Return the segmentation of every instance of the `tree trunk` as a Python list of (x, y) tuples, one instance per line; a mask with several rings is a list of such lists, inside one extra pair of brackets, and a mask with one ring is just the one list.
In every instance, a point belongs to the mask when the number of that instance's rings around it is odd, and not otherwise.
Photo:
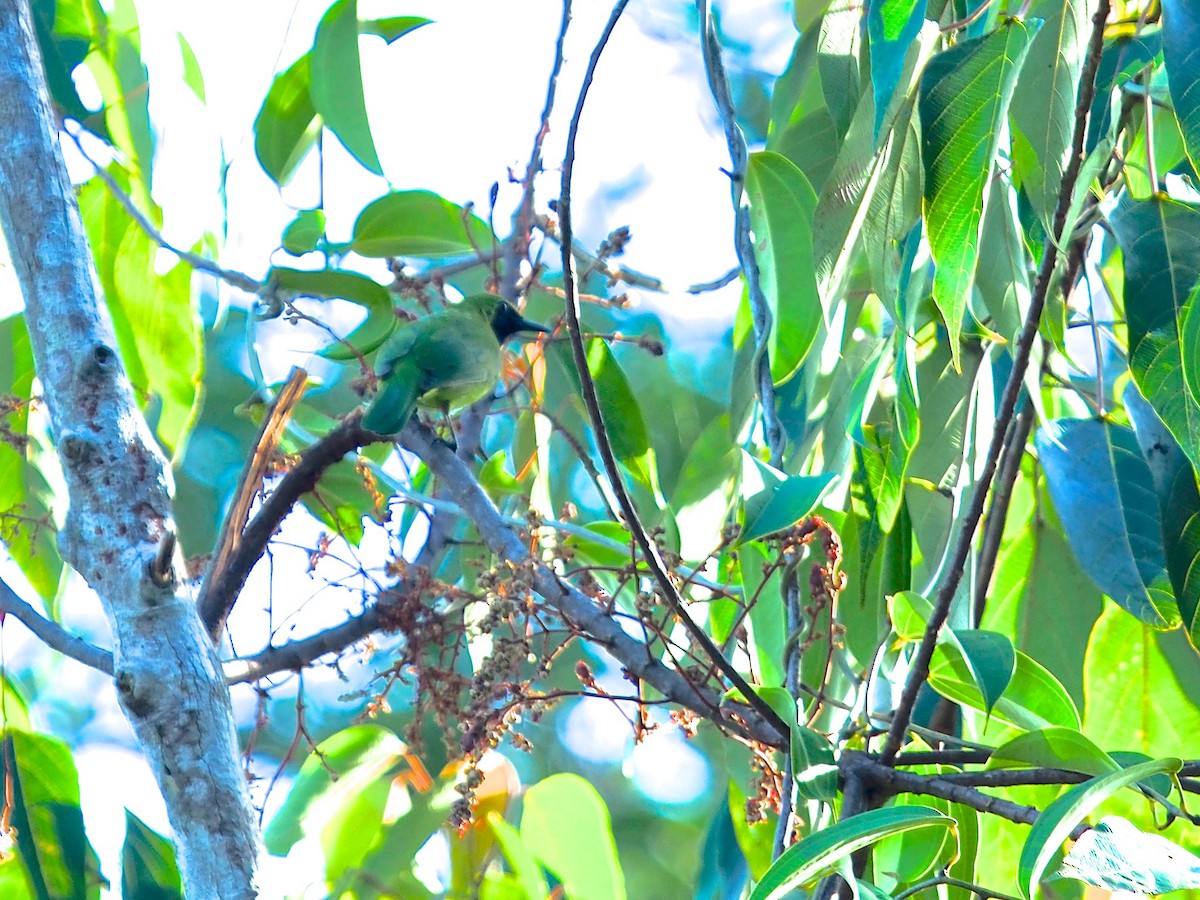
[(252, 898), (259, 839), (242, 772), (228, 691), (216, 653), (201, 624), (187, 588), (178, 578), (170, 471), (137, 406), (119, 356), (111, 321), (99, 297), (93, 264), (62, 158), (32, 20), (24, 0), (0, 0), (0, 221), (23, 292), (36, 367), (69, 491), (70, 507), (59, 541), (61, 553), (99, 595), (112, 628), (115, 679), (119, 700), (157, 776), (172, 823), (186, 895), (197, 900)]

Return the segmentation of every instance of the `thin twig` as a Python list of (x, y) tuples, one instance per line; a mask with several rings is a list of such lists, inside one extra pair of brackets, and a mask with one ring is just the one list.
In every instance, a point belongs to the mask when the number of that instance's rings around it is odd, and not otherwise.
[(781, 739), (789, 734), (789, 727), (779, 716), (751, 687), (691, 617), (677, 588), (671, 579), (658, 548), (645, 529), (627, 490), (609, 439), (595, 384), (589, 370), (581, 327), (574, 254), (568, 249), (573, 245), (571, 211), (571, 183), (575, 159), (575, 147), (584, 105), (599, 59), (628, 0), (618, 0), (590, 57), (568, 131), (562, 171), (561, 191), (558, 203), (562, 241), (563, 284), (566, 297), (565, 307), (573, 357), (580, 381), (581, 393), (590, 418), (597, 447), (628, 528), (642, 552), (661, 593), (692, 638), (760, 716), (774, 728)]
[(194, 253), (175, 247), (167, 241), (158, 228), (154, 226), (117, 182), (110, 172), (90, 157), (82, 145), (79, 136), (70, 130), (67, 131), (80, 153), (93, 167), (95, 173), (108, 188), (113, 195), (134, 221), (155, 244), (171, 252), (194, 269), (205, 272), (248, 293), (259, 294), (265, 285), (243, 273), (223, 268), (213, 261)]
[(758, 265), (752, 241), (749, 208), (744, 201), (744, 188), (748, 159), (748, 151), (744, 135), (737, 123), (729, 81), (722, 60), (721, 48), (707, 0), (697, 0), (700, 22), (703, 57), (707, 79), (724, 131), (731, 159), (730, 179), (732, 204), (735, 214), (735, 245), (741, 268), (746, 280), (752, 313), (755, 344), (755, 374), (765, 437), (772, 466), (781, 467), (786, 440), (786, 434), (777, 414), (774, 387), (771, 375), (767, 345), (772, 325), (772, 316), (760, 281)]
[(1070, 160), (1063, 174), (1055, 215), (1053, 239), (1046, 242), (1035, 288), (1027, 315), (1013, 354), (1013, 367), (1003, 393), (983, 471), (974, 489), (970, 507), (963, 521), (949, 571), (937, 595), (931, 615), (905, 684), (881, 756), (883, 763), (891, 764), (904, 742), (918, 693), (928, 678), (929, 667), (940, 630), (947, 620), (955, 593), (962, 578), (1010, 422), (1013, 416), (1040, 323), (1043, 310), (1052, 285), (1075, 187), (1085, 155), (1085, 141), (1088, 115), (1095, 93), (1096, 76), (1103, 48), (1104, 27), (1110, 7), (1110, 0), (1101, 0), (1094, 16), (1088, 56), (1081, 77)]
[(113, 672), (113, 661), (112, 654), (69, 632), (61, 626), (38, 613), (31, 605), (19, 597), (7, 583), (0, 579), (0, 617), (11, 615), (23, 624), (48, 647), (89, 667), (111, 676)]
[(1018, 900), (1020, 899), (973, 883), (955, 878), (944, 873), (921, 882), (895, 895), (893, 900), (904, 900), (930, 888), (942, 885), (954, 886), (968, 890), (981, 897), (997, 900)]

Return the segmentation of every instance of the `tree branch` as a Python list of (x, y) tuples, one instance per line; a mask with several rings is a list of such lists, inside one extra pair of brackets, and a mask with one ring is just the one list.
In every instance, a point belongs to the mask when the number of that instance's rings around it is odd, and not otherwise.
[(940, 630), (947, 620), (954, 596), (961, 581), (1009, 426), (1012, 420), (1045, 304), (1053, 283), (1060, 246), (1066, 245), (1066, 225), (1076, 184), (1085, 155), (1085, 143), (1088, 115), (1095, 93), (1096, 76), (1103, 48), (1104, 27), (1110, 7), (1110, 0), (1101, 0), (1094, 16), (1087, 58), (1081, 74), (1070, 160), (1063, 174), (1053, 226), (1054, 236), (1045, 244), (1037, 281), (1028, 312), (1013, 355), (1013, 367), (1001, 399), (983, 471), (974, 489), (970, 507), (964, 518), (946, 578), (937, 595), (932, 613), (910, 670), (881, 755), (882, 763), (891, 764), (903, 744), (919, 690), (928, 679), (929, 667)]
[(672, 581), (656, 545), (646, 531), (626, 487), (610, 442), (594, 381), (591, 376), (582, 334), (574, 256), (569, 249), (574, 244), (571, 215), (571, 186), (575, 157), (575, 146), (584, 105), (599, 59), (628, 0), (618, 0), (590, 57), (568, 131), (558, 209), (562, 239), (562, 259), (566, 317), (574, 362), (581, 384), (581, 392), (600, 455), (627, 527), (633, 536), (664, 598), (696, 643), (763, 719), (776, 730), (776, 741), (789, 735), (789, 727), (766, 702), (762, 700), (691, 617), (678, 590)]
[(111, 676), (113, 672), (113, 660), (110, 652), (98, 647), (75, 635), (38, 613), (33, 607), (18, 596), (7, 583), (0, 579), (0, 616), (11, 615), (23, 624), (48, 647), (89, 667)]

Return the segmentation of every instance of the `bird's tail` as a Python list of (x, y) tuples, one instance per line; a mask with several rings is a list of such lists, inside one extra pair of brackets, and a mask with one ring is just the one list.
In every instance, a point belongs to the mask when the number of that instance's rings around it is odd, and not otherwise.
[(415, 410), (418, 391), (415, 377), (402, 369), (392, 372), (383, 382), (362, 420), (362, 426), (370, 431), (383, 435), (397, 434), (405, 426)]

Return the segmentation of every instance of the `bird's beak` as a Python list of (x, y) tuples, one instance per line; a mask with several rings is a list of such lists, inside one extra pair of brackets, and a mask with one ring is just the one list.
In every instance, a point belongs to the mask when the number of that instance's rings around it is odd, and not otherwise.
[(530, 320), (523, 317), (519, 318), (520, 331), (543, 333), (548, 334), (552, 333), (552, 329)]

